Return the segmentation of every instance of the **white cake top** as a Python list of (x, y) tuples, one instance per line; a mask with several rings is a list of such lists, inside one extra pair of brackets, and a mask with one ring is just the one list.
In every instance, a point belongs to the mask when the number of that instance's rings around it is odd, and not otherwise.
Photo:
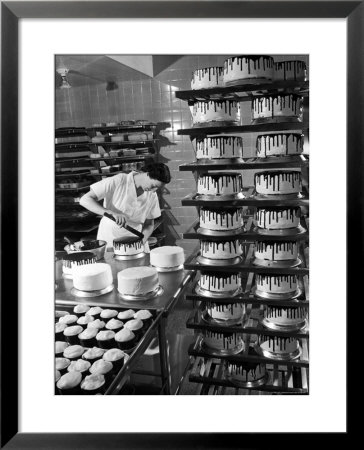
[(163, 247), (158, 247), (151, 250), (150, 255), (150, 261), (153, 266), (160, 267), (175, 267), (180, 265), (184, 263), (184, 251), (182, 247), (176, 246), (161, 246)]
[(82, 276), (93, 276), (104, 273), (108, 272), (110, 266), (108, 264), (104, 263), (94, 263), (96, 264), (91, 264), (78, 266), (73, 269), (73, 275)]
[(144, 266), (140, 266), (138, 267), (133, 267), (125, 269), (118, 273), (118, 279), (121, 280), (136, 280), (152, 276), (156, 274), (157, 274), (157, 272), (155, 268)]

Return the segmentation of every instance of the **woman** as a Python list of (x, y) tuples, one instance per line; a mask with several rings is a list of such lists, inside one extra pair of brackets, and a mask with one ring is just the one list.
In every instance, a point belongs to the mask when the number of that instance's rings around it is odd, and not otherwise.
[[(97, 239), (107, 241), (107, 248), (113, 247), (113, 239), (134, 235), (122, 227), (126, 224), (143, 233), (144, 237), (145, 251), (149, 251), (147, 240), (153, 231), (154, 219), (161, 215), (156, 191), (171, 181), (170, 172), (167, 165), (160, 163), (153, 163), (143, 167), (141, 172), (122, 173), (104, 179), (91, 185), (90, 191), (81, 198), (80, 204), (90, 211), (102, 216), (106, 213), (110, 214), (115, 218), (115, 222), (107, 217), (102, 217), (98, 230)], [(103, 199), (103, 207), (99, 202)]]

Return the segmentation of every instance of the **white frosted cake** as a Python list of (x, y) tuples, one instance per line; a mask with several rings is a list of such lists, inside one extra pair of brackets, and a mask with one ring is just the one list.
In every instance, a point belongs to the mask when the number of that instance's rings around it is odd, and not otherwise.
[(274, 67), (274, 81), (306, 81), (306, 62), (297, 60), (295, 61), (289, 61), (275, 62)]
[(258, 194), (267, 195), (278, 195), (299, 194), (301, 190), (301, 173), (297, 171), (267, 171), (263, 172), (259, 172), (255, 173), (254, 177), (255, 189)]
[(210, 259), (230, 259), (235, 258), (242, 255), (242, 248), (239, 240), (235, 239), (236, 240), (223, 241), (223, 242), (204, 240), (200, 240), (200, 248), (201, 256)]
[(170, 268), (177, 267), (184, 263), (185, 258), (184, 257), (184, 251), (182, 247), (176, 246), (164, 246), (160, 247), (156, 247), (150, 251), (150, 264), (153, 266), (163, 268)]
[(207, 230), (222, 231), (236, 230), (242, 227), (242, 208), (232, 209), (216, 209), (204, 207), (200, 207), (200, 227)]
[(243, 150), (243, 139), (239, 136), (221, 135), (212, 137), (198, 138), (196, 142), (196, 160), (205, 159), (225, 159), (242, 158)]
[(228, 333), (216, 332), (208, 330), (203, 330), (202, 334), (203, 338), (203, 343), (212, 350), (222, 352), (230, 353), (234, 353), (243, 350), (243, 345), (242, 336), (237, 333)]
[(235, 56), (227, 59), (224, 63), (224, 81), (225, 85), (236, 84), (241, 81), (242, 83), (253, 82), (258, 80), (265, 81), (270, 81), (273, 79), (274, 69), (274, 60), (271, 56), (255, 55), (246, 55), (242, 56)]
[(210, 67), (198, 69), (193, 72), (191, 83), (191, 90), (200, 89), (206, 89), (218, 87), (223, 87), (223, 79), (224, 67)]
[(272, 336), (260, 335), (258, 339), (260, 347), (263, 351), (267, 351), (275, 354), (280, 355), (288, 354), (296, 352), (299, 348), (299, 342), (295, 337)]
[(114, 254), (116, 255), (127, 256), (139, 254), (144, 252), (144, 245), (141, 238), (129, 236), (113, 240), (113, 244)]
[(118, 283), (118, 290), (120, 294), (127, 295), (143, 295), (155, 291), (158, 287), (158, 274), (155, 268), (144, 266), (137, 267), (132, 267), (121, 271), (117, 273)]
[(240, 124), (240, 103), (234, 100), (218, 100), (214, 101), (198, 101), (190, 107), (192, 115), (192, 120), (193, 124), (203, 124), (211, 122), (218, 122), (216, 125), (220, 122), (227, 122), (236, 124)]
[(213, 319), (219, 321), (237, 321), (242, 319), (245, 311), (245, 305), (240, 303), (223, 304), (215, 303), (207, 303), (206, 306), (206, 311), (209, 316)]
[(83, 291), (91, 291), (100, 290), (104, 289), (109, 286), (113, 283), (112, 271), (110, 265), (103, 263), (98, 263), (90, 265), (75, 267), (73, 270), (73, 284), (76, 289)]
[(286, 133), (281, 133), (279, 134), (271, 134), (261, 135), (257, 137), (256, 145), (257, 157), (260, 158), (264, 158), (269, 157), (299, 155), (303, 153), (304, 145), (304, 134)]
[(235, 172), (228, 173), (220, 172), (221, 173), (207, 174), (203, 174), (199, 176), (197, 183), (197, 193), (201, 195), (210, 195), (214, 196), (221, 195), (235, 195), (241, 192), (243, 187), (242, 180), (242, 174)]
[(256, 222), (258, 227), (262, 229), (269, 230), (279, 230), (295, 228), (300, 225), (301, 209), (297, 206), (298, 207), (266, 208), (257, 208), (256, 215)]
[(241, 278), (240, 273), (234, 273), (212, 272), (202, 272), (198, 283), (200, 288), (214, 293), (234, 292), (238, 290), (241, 285)]
[(281, 327), (287, 327), (298, 326), (304, 324), (307, 313), (306, 308), (298, 307), (282, 307), (270, 306), (268, 304), (264, 312), (264, 318), (274, 325), (278, 325)]
[(255, 258), (263, 260), (275, 261), (296, 260), (298, 256), (298, 247), (297, 242), (291, 241), (279, 241), (275, 242), (267, 241), (259, 241), (255, 243), (254, 254)]
[(285, 95), (276, 95), (256, 97), (252, 100), (252, 119), (254, 123), (265, 122), (273, 122), (288, 121), (301, 122), (303, 114), (303, 98), (295, 94), (289, 94)]
[[(266, 371), (266, 367), (264, 363), (246, 361), (237, 363), (233, 362), (227, 361), (227, 370), (229, 378), (233, 381), (246, 383), (249, 382), (253, 382), (261, 379), (265, 377)], [(259, 356), (251, 345), (248, 350), (248, 356)]]
[(298, 280), (296, 275), (279, 275), (261, 274), (257, 273), (255, 277), (256, 289), (259, 291), (269, 294), (285, 294), (290, 293), (294, 294), (298, 288)]
[(62, 267), (63, 273), (66, 275), (72, 276), (75, 267), (79, 267), (96, 263), (96, 257), (93, 253), (89, 252), (76, 252), (74, 253), (65, 255), (63, 258)]

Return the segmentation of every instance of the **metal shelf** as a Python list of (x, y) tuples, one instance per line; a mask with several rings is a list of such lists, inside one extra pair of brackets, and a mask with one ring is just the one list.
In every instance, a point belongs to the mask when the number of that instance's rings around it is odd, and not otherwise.
[(308, 124), (301, 122), (290, 122), (268, 123), (252, 125), (231, 125), (219, 126), (217, 122), (212, 125), (208, 126), (202, 126), (178, 130), (177, 135), (189, 135), (192, 137), (202, 136), (214, 134), (218, 134), (227, 132), (246, 133), (273, 132), (278, 131), (295, 130), (299, 130), (304, 131), (308, 129)]
[(307, 81), (302, 82), (294, 81), (281, 81), (276, 82), (257, 84), (248, 84), (232, 86), (219, 87), (207, 89), (175, 91), (176, 98), (187, 101), (191, 103), (198, 101), (202, 101), (228, 99), (233, 99), (241, 102), (244, 101), (249, 101), (254, 97), (263, 95), (276, 94), (283, 90), (285, 95), (286, 94), (294, 93), (303, 96), (308, 96), (309, 82)]
[(144, 124), (122, 125), (107, 126), (95, 127), (89, 127), (88, 126), (87, 131), (92, 132), (97, 131), (104, 132), (102, 131), (107, 132), (114, 130), (135, 130), (133, 131), (145, 130), (150, 131), (150, 128), (158, 126), (156, 125), (158, 124), (151, 122), (150, 123)]
[(152, 145), (156, 142), (158, 142), (158, 139), (152, 139), (152, 140), (132, 141), (125, 141), (113, 142), (107, 141), (109, 142), (90, 142), (90, 145), (95, 146), (114, 146), (118, 147), (121, 146), (125, 146), (129, 147), (133, 145)]
[(300, 155), (298, 156), (292, 156), (288, 158), (284, 157), (282, 158), (278, 157), (272, 158), (247, 158), (233, 160), (230, 162), (219, 162), (219, 160), (205, 160), (203, 163), (201, 160), (190, 163), (186, 163), (179, 166), (179, 171), (187, 171), (206, 172), (212, 170), (226, 170), (263, 169), (304, 167), (309, 164), (308, 155)]
[(140, 155), (122, 156), (114, 157), (110, 156), (104, 157), (106, 156), (101, 156), (98, 158), (91, 158), (86, 156), (84, 157), (74, 158), (74, 157), (58, 159), (56, 157), (56, 163), (64, 163), (81, 160), (84, 161), (96, 162), (103, 161), (111, 161), (115, 160), (122, 161), (139, 160), (143, 160), (147, 158), (153, 158), (155, 155), (155, 153), (149, 153), (147, 154)]

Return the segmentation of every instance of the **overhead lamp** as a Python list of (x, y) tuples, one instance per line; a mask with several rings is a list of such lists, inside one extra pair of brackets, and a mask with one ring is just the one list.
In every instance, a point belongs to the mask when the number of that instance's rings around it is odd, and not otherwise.
[(110, 91), (117, 90), (118, 88), (118, 86), (116, 82), (112, 81), (108, 81), (106, 85), (106, 91)]
[(67, 75), (69, 71), (68, 69), (64, 68), (56, 68), (57, 72), (61, 77), (61, 85), (58, 87), (61, 89), (67, 89), (71, 88), (71, 86), (68, 81), (67, 79)]

